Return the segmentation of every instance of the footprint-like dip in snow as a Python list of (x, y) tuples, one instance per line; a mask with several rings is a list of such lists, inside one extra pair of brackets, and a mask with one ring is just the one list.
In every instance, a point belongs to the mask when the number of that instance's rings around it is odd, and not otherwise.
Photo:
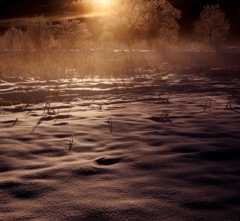
[(107, 157), (104, 157), (97, 159), (96, 162), (101, 165), (112, 165), (117, 163), (121, 161), (123, 158), (113, 158)]

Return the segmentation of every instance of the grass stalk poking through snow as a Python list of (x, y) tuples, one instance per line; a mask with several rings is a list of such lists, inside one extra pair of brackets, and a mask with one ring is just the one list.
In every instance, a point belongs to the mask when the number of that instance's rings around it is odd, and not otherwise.
[(83, 111), (86, 111), (88, 107), (89, 108), (94, 104), (94, 100), (93, 99), (91, 100), (89, 99), (88, 101), (84, 101), (84, 102), (83, 106), (86, 107)]
[(163, 112), (161, 116), (161, 119), (166, 122), (169, 122), (172, 126), (173, 124), (170, 118), (169, 117), (169, 113), (167, 112)]
[(57, 111), (54, 123), (55, 124), (58, 118), (59, 113), (59, 109), (58, 107), (58, 111)]
[(211, 106), (212, 100), (208, 98), (206, 101), (204, 108), (204, 112), (206, 112), (207, 107), (209, 111), (211, 110)]
[(23, 103), (17, 96), (17, 100), (19, 101), (19, 104), (23, 105)]
[(232, 104), (231, 100), (226, 104), (225, 109), (229, 109), (227, 110), (232, 109), (234, 108), (232, 108)]
[(45, 112), (46, 112), (44, 108), (43, 111), (43, 112), (39, 120), (35, 126), (33, 128), (30, 134), (32, 134), (34, 132), (38, 125), (40, 125), (42, 122), (45, 115), (46, 117)]
[(109, 129), (112, 134), (113, 128), (113, 124), (111, 116), (108, 120), (108, 123), (107, 121)]
[(239, 113), (239, 111), (235, 108), (232, 106), (232, 101), (230, 100), (226, 105), (224, 109), (227, 110), (232, 110), (236, 112), (237, 113)]
[(48, 102), (47, 101), (43, 109), (43, 112), (39, 120), (35, 126), (33, 128), (30, 134), (32, 134), (34, 132), (38, 125), (40, 125), (46, 116), (49, 114), (49, 115), (56, 114), (54, 110), (51, 109), (51, 104)]
[(55, 110), (51, 107), (51, 103), (50, 102), (46, 102), (44, 109), (48, 110), (47, 111), (46, 115), (56, 115), (56, 114)]
[(162, 101), (167, 104), (168, 103), (169, 105), (170, 101), (169, 103), (170, 94), (167, 94), (169, 95), (165, 98), (162, 97), (160, 93), (158, 95), (160, 100), (164, 100)]
[(68, 112), (68, 117), (66, 118), (69, 118), (70, 117), (70, 113), (73, 107), (73, 105), (71, 105)]
[(98, 110), (102, 110), (102, 104), (99, 104), (98, 109)]
[(166, 102), (165, 100), (166, 103), (171, 103), (169, 101), (170, 95), (169, 93), (167, 98), (165, 98)]
[[(28, 107), (30, 107), (30, 110), (26, 113), (27, 117), (32, 116), (36, 116), (37, 114), (33, 105), (30, 105), (28, 102)], [(27, 107), (26, 106), (26, 108), (27, 108)]]
[(12, 126), (13, 126), (18, 122), (18, 118), (15, 118), (17, 119), (13, 122)]
[(69, 139), (69, 145), (68, 143), (69, 147), (69, 152), (70, 152), (73, 146), (73, 141), (74, 143), (73, 136), (72, 134), (70, 141)]
[(5, 112), (3, 108), (1, 106), (0, 109), (0, 114), (6, 115), (5, 114)]

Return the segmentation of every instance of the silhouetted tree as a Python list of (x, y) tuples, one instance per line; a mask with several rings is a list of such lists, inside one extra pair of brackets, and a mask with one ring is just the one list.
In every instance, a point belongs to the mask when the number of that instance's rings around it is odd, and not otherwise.
[(163, 40), (166, 42), (173, 42), (177, 40), (178, 36), (179, 26), (176, 20), (181, 18), (181, 12), (177, 9), (172, 6), (168, 1), (162, 0), (153, 0), (151, 1), (146, 1), (145, 4), (143, 0), (143, 4), (142, 13), (143, 18), (144, 36), (148, 42), (152, 43), (151, 42), (157, 39), (158, 40)]
[(208, 44), (217, 48), (218, 49), (222, 43), (224, 43), (229, 33), (230, 25), (229, 21), (227, 20), (224, 12), (220, 10), (220, 6), (218, 5), (206, 5), (201, 13), (199, 18), (195, 23), (194, 27), (194, 31), (197, 37), (201, 40)]
[(178, 32), (179, 26), (177, 21), (181, 16), (181, 12), (172, 6), (168, 1), (164, 0), (119, 0), (113, 5), (111, 13), (103, 18), (102, 21), (104, 25), (104, 29), (107, 31), (111, 31), (116, 39), (125, 43), (128, 45), (130, 52), (131, 50), (131, 46), (136, 40), (143, 39), (148, 40), (146, 41), (151, 42), (157, 39), (161, 39), (176, 40), (178, 36)]

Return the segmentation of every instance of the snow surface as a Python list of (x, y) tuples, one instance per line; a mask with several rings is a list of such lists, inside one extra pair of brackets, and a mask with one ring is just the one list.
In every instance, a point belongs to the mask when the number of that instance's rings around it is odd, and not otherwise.
[[(134, 77), (121, 79), (76, 79), (43, 80), (23, 79), (18, 77), (4, 78), (0, 80), (0, 210), (0, 220), (100, 220), (127, 220), (135, 221), (157, 220), (239, 220), (240, 214), (240, 116), (240, 80), (239, 76), (225, 74), (230, 70), (218, 69), (199, 69), (192, 67), (181, 68), (177, 66), (162, 65), (161, 69), (139, 70)], [(215, 77), (224, 72), (225, 76)]]

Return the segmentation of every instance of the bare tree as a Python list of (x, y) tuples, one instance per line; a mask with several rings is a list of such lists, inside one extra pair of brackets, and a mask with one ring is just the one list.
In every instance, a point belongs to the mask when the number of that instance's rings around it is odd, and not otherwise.
[(128, 45), (130, 51), (132, 43), (136, 40), (136, 33), (139, 33), (139, 29), (142, 23), (142, 19), (140, 19), (140, 7), (139, 0), (120, 0), (116, 2), (115, 3), (112, 8), (112, 12), (106, 16), (103, 17), (102, 22), (104, 25), (104, 30), (107, 32), (112, 32), (115, 39), (125, 43)]
[(194, 31), (197, 37), (201, 40), (208, 44), (217, 48), (218, 49), (222, 43), (224, 43), (229, 33), (230, 25), (229, 21), (226, 18), (225, 13), (221, 10), (219, 5), (206, 5), (201, 13), (199, 18), (195, 23), (194, 27)]
[(179, 26), (177, 21), (181, 16), (181, 12), (172, 6), (168, 1), (164, 0), (119, 0), (114, 4), (112, 8), (112, 12), (110, 13), (102, 19), (103, 24), (106, 31), (111, 31), (116, 39), (126, 43), (131, 51), (131, 45), (136, 41), (140, 39), (144, 39), (151, 42), (157, 39), (170, 39), (172, 40), (177, 39)]

